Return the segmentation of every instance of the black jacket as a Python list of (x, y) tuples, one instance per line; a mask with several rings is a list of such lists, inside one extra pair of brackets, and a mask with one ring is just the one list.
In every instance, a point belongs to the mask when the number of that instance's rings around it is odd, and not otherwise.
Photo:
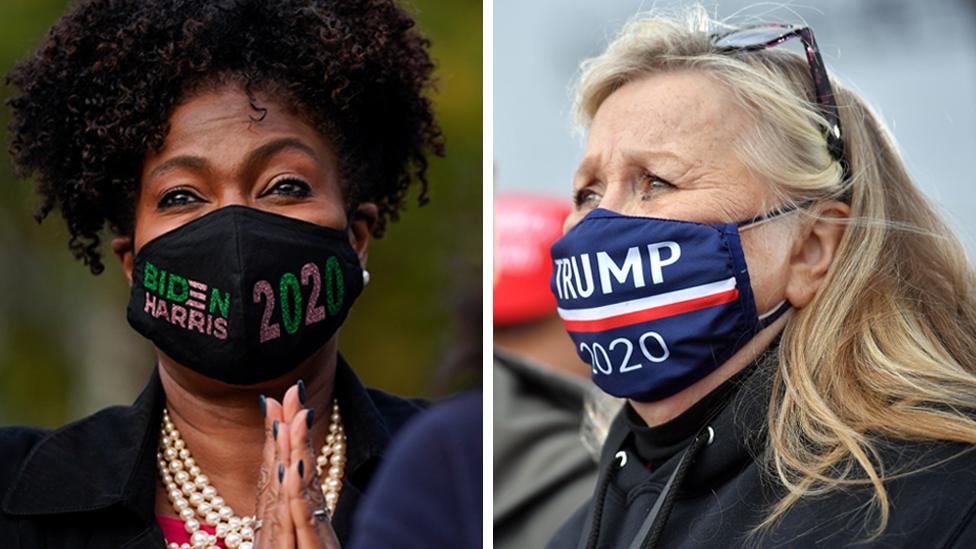
[[(162, 533), (155, 520), (156, 458), (159, 429), (165, 396), (155, 368), (149, 383), (132, 406), (112, 406), (54, 431), (28, 427), (7, 427), (0, 430), (0, 548), (165, 548)], [(340, 542), (348, 541), (353, 513), (391, 437), (404, 422), (425, 406), (422, 402), (402, 399), (376, 390), (365, 389), (341, 356), (336, 371), (335, 392), (343, 407), (343, 419), (348, 438), (346, 476), (333, 523)]]
[[(706, 424), (685, 458), (688, 467), (676, 475), (670, 490), (664, 489), (686, 453), (680, 452), (658, 468), (648, 471), (637, 456), (624, 411), (614, 420), (604, 447), (596, 495), (572, 516), (550, 543), (549, 548), (720, 548), (745, 547), (824, 548), (847, 547), (866, 539), (874, 522), (864, 520), (871, 490), (863, 487), (849, 488), (821, 498), (809, 498), (794, 505), (766, 536), (749, 537), (752, 528), (764, 519), (770, 507), (783, 493), (783, 488), (763, 467), (764, 426), (771, 385), (771, 370), (763, 367), (747, 378), (730, 402)], [(880, 538), (859, 547), (950, 548), (976, 548), (976, 453), (961, 445), (945, 443), (909, 443), (904, 441), (885, 444), (883, 454), (886, 472), (899, 467), (929, 465), (930, 469), (886, 482), (891, 505), (890, 522)], [(661, 493), (672, 493), (671, 498), (661, 498), (661, 506), (654, 510)], [(594, 507), (602, 510), (595, 521)], [(709, 426), (714, 437), (708, 445)]]

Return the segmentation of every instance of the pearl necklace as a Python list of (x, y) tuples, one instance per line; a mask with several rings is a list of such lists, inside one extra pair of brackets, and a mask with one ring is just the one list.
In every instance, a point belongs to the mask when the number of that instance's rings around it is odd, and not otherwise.
[[(169, 542), (166, 549), (216, 549), (217, 540), (222, 538), (229, 549), (252, 549), (255, 534), (256, 516), (237, 517), (199, 468), (164, 407), (159, 450), (157, 454), (158, 469), (170, 501), (191, 537), (190, 544)], [(346, 439), (338, 404), (334, 400), (327, 439), (317, 459), (316, 470), (321, 479), (324, 467), (328, 466), (327, 475), (321, 486), (328, 514), (332, 516), (341, 491), (345, 461)], [(215, 534), (210, 534), (201, 528), (201, 522), (215, 527)]]

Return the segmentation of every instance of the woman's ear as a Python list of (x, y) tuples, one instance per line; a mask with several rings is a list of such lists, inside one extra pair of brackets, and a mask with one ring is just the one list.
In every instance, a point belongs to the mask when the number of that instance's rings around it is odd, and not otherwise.
[(830, 201), (818, 204), (812, 208), (812, 213), (816, 215), (816, 219), (808, 219), (802, 224), (798, 238), (791, 249), (789, 263), (790, 276), (786, 288), (786, 297), (794, 308), (801, 308), (810, 303), (819, 289), (836, 257), (836, 253), (846, 227), (844, 221), (850, 216), (850, 208), (847, 204), (837, 201)]
[(126, 236), (115, 236), (110, 243), (114, 254), (118, 260), (128, 280), (130, 288), (132, 284), (133, 258), (133, 241), (132, 237)]
[(367, 268), (369, 238), (378, 221), (378, 208), (375, 203), (367, 202), (359, 204), (353, 213), (351, 221), (349, 224), (349, 233), (350, 243), (357, 254), (359, 258), (360, 264), (363, 269)]

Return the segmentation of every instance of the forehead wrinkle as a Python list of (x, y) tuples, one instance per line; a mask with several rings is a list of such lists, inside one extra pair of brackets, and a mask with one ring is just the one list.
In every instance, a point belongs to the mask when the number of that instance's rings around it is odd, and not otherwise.
[(682, 175), (688, 172), (691, 167), (692, 163), (679, 152), (666, 149), (645, 148), (641, 147), (627, 148), (621, 147), (620, 154), (625, 163), (636, 165), (658, 176), (670, 180), (679, 180)]
[[(218, 93), (202, 94), (180, 104), (174, 109), (171, 123), (178, 123), (185, 128), (204, 127), (210, 125), (229, 121), (250, 122), (255, 112), (244, 95), (226, 90)], [(200, 106), (206, 104), (206, 109)]]
[(606, 178), (607, 172), (613, 169), (619, 154), (617, 145), (621, 138), (619, 134), (613, 136), (613, 141), (611, 146), (601, 148), (594, 150), (592, 146), (595, 140), (589, 140), (587, 144), (587, 150), (576, 171), (575, 179), (583, 178), (590, 179), (601, 179)]
[(602, 163), (601, 160), (603, 153), (599, 151), (597, 152), (584, 153), (585, 155), (581, 160), (574, 173), (574, 184), (581, 179), (588, 179), (594, 177), (598, 172)]
[[(671, 100), (678, 102), (677, 106), (660, 106), (655, 102), (644, 101), (641, 108), (635, 108), (637, 101), (628, 102), (626, 109), (627, 114), (613, 121), (621, 126), (617, 131), (656, 151), (661, 151), (661, 156), (653, 159), (649, 153), (644, 157), (656, 162), (680, 164), (682, 174), (694, 171), (698, 167), (714, 162), (725, 153), (721, 149), (723, 143), (731, 137), (730, 113), (719, 108), (714, 101), (693, 93), (671, 94)], [(663, 158), (667, 154), (672, 158)]]
[[(722, 83), (698, 71), (679, 71), (666, 74), (655, 74), (626, 84), (607, 97), (595, 114), (588, 143), (588, 155), (580, 171), (593, 171), (624, 152), (631, 156), (642, 149), (650, 149), (654, 152), (670, 153), (673, 157), (647, 155), (640, 158), (654, 163), (645, 167), (659, 176), (676, 184), (691, 183), (693, 188), (722, 188), (725, 194), (733, 194), (731, 188), (752, 179), (746, 171), (736, 147), (746, 116)], [(729, 197), (717, 200), (727, 207), (729, 201), (742, 204), (743, 196)], [(656, 172), (658, 165), (663, 173)]]

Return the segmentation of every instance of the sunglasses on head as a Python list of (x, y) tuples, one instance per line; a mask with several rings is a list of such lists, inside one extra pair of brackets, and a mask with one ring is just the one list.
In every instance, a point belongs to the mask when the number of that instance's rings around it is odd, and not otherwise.
[(803, 43), (814, 86), (816, 99), (823, 115), (827, 121), (826, 135), (827, 147), (832, 157), (841, 163), (844, 173), (844, 180), (847, 180), (849, 164), (846, 159), (838, 110), (827, 72), (811, 28), (785, 24), (763, 24), (712, 35), (711, 43), (719, 52), (756, 51), (774, 47), (794, 38), (799, 38)]

